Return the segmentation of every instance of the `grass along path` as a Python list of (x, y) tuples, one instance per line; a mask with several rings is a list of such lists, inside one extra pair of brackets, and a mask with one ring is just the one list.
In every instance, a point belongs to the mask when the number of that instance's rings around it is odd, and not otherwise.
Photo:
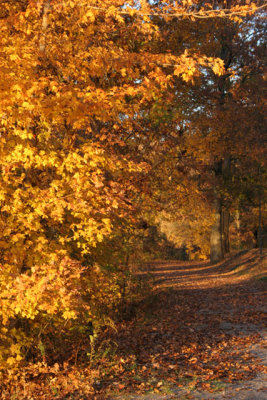
[(118, 351), (111, 362), (102, 365), (98, 379), (95, 399), (125, 400), (129, 399), (140, 400), (199, 399), (253, 399), (262, 400), (267, 398), (266, 383), (266, 361), (267, 357), (266, 338), (266, 285), (265, 279), (267, 252), (261, 258), (256, 250), (232, 255), (223, 262), (212, 266), (207, 262), (152, 262), (146, 271), (154, 280), (153, 292), (143, 304), (139, 304), (136, 310), (136, 316), (129, 321), (122, 323), (113, 339), (118, 345)]

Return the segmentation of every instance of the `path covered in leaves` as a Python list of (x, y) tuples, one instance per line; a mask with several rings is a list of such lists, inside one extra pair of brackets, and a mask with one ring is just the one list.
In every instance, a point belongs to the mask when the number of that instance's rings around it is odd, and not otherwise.
[(208, 262), (166, 262), (150, 264), (147, 269), (154, 282), (154, 288), (147, 301), (137, 307), (135, 317), (121, 324), (120, 328), (113, 338), (118, 344), (118, 352), (115, 357), (113, 367), (103, 368), (99, 378), (99, 395), (95, 398), (112, 399), (156, 400), (183, 399), (266, 399), (267, 395), (265, 378), (267, 353), (266, 340), (266, 280), (254, 278), (262, 276), (266, 265), (266, 252), (263, 258), (254, 250), (249, 252), (240, 253), (215, 266), (211, 266)]

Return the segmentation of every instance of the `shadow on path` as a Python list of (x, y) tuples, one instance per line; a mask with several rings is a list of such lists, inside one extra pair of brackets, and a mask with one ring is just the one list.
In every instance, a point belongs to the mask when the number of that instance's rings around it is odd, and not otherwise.
[[(114, 338), (118, 344), (119, 352), (117, 356), (121, 359), (121, 373), (114, 377), (111, 385), (107, 382), (108, 387), (119, 385), (128, 391), (132, 392), (131, 396), (126, 392), (117, 398), (122, 399), (180, 399), (184, 398), (201, 399), (217, 399), (220, 393), (224, 393), (225, 398), (245, 399), (252, 398), (257, 389), (256, 399), (267, 398), (263, 373), (266, 368), (262, 364), (266, 359), (266, 349), (264, 345), (266, 338), (266, 284), (262, 281), (250, 279), (246, 272), (262, 261), (256, 251), (240, 253), (217, 265), (211, 265), (207, 262), (177, 262), (151, 263), (146, 271), (154, 279), (154, 292), (136, 309), (136, 317), (127, 323), (123, 323)], [(146, 391), (152, 391), (154, 397), (139, 397)], [(254, 379), (253, 388), (248, 386)], [(115, 399), (115, 393), (108, 398)], [(242, 273), (238, 272), (242, 265)]]

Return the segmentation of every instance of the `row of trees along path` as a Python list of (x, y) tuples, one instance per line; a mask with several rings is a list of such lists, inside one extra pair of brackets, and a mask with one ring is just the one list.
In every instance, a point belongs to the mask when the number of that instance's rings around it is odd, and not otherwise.
[[(257, 250), (235, 254), (217, 265), (212, 265), (208, 262), (156, 262), (150, 264), (148, 270), (154, 279), (153, 301), (144, 304), (141, 313), (139, 304), (137, 316), (121, 326), (116, 337), (120, 350), (118, 368), (113, 377), (102, 381), (109, 399), (144, 399), (148, 400), (179, 399), (266, 399), (266, 333), (264, 322), (264, 309), (266, 305), (266, 283), (262, 280), (250, 279), (252, 274), (261, 274), (266, 266), (267, 251), (262, 259)], [(106, 393), (103, 397), (99, 394), (100, 398), (108, 398)]]
[[(0, 5), (0, 349), (0, 397), (4, 400), (83, 398), (92, 393), (91, 378), (98, 394), (106, 399), (111, 388), (140, 390), (151, 389), (154, 397), (166, 386), (178, 385), (211, 389), (230, 380), (247, 378), (259, 368), (249, 361), (250, 355), (243, 349), (260, 335), (237, 335), (226, 323), (250, 317), (251, 306), (261, 293), (240, 279), (226, 274), (228, 265), (190, 264), (156, 265), (151, 275), (158, 278), (151, 306), (139, 305), (137, 317), (116, 326), (117, 332), (101, 337), (117, 320), (122, 301), (139, 295), (138, 288), (130, 279), (130, 261), (138, 252), (141, 260), (153, 258), (163, 242), (162, 236), (152, 235), (159, 227), (176, 249), (187, 249), (188, 255), (221, 263), (231, 249), (252, 248), (257, 235), (259, 247), (263, 247), (266, 217), (265, 90), (265, 61), (266, 1), (185, 0), (181, 1), (138, 0), (1, 0)], [(117, 342), (118, 349), (111, 363), (103, 356), (94, 370), (100, 350), (111, 353)], [(231, 354), (242, 342), (243, 354)], [(170, 237), (172, 223), (174, 237)]]

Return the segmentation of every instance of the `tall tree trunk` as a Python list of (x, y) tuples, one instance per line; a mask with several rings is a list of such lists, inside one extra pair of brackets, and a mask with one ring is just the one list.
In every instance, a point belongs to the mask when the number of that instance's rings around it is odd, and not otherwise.
[(223, 258), (222, 238), (221, 221), (221, 202), (219, 197), (216, 197), (214, 202), (215, 216), (215, 220), (213, 225), (211, 229), (210, 244), (210, 258), (212, 263), (220, 262)]
[[(222, 209), (223, 199), (217, 195), (214, 203), (215, 213), (215, 222), (211, 229), (210, 246), (210, 256), (211, 262), (218, 262), (222, 260), (225, 254), (229, 252), (229, 227), (230, 217), (228, 209)], [(230, 79), (227, 71), (230, 67), (233, 55), (232, 48), (233, 32), (228, 25), (225, 25), (225, 29), (222, 33), (221, 40), (221, 52), (220, 57), (224, 62), (225, 74), (219, 77), (218, 81), (219, 101), (219, 106), (222, 111), (225, 104), (225, 97), (228, 91), (226, 83)], [(225, 153), (222, 157), (220, 161), (214, 165), (215, 169), (214, 170), (216, 175), (222, 177), (224, 187), (226, 185), (230, 175), (230, 171), (231, 159), (230, 154)]]
[[(230, 221), (230, 213), (228, 209), (226, 204), (223, 204), (224, 207), (221, 211), (221, 224), (222, 240), (222, 244), (223, 258), (225, 254), (229, 253), (230, 249), (230, 237), (229, 233)], [(225, 154), (222, 164), (222, 173), (224, 186), (227, 186), (231, 173), (231, 158), (229, 154)]]
[(259, 212), (258, 229), (258, 246), (260, 250), (260, 252), (261, 256), (263, 251), (262, 246), (263, 248), (262, 241), (262, 215), (261, 208), (262, 206), (261, 192), (259, 188)]
[(237, 233), (237, 246), (238, 250), (240, 250), (241, 244), (240, 226), (240, 214), (239, 210), (236, 210), (235, 217), (235, 222)]
[[(230, 250), (229, 230), (230, 218), (230, 214), (228, 209), (222, 196), (217, 194), (215, 188), (215, 199), (214, 204), (215, 216), (215, 220), (214, 224), (211, 229), (210, 246), (210, 254), (211, 262), (216, 262), (221, 261), (224, 257)], [(215, 173), (222, 181), (225, 187), (230, 176), (230, 155), (226, 154), (223, 159), (218, 162), (214, 164), (214, 171)]]
[(228, 210), (222, 210), (221, 213), (221, 224), (222, 244), (222, 248), (223, 256), (228, 253), (229, 253), (230, 249), (229, 227), (230, 223), (230, 214)]

